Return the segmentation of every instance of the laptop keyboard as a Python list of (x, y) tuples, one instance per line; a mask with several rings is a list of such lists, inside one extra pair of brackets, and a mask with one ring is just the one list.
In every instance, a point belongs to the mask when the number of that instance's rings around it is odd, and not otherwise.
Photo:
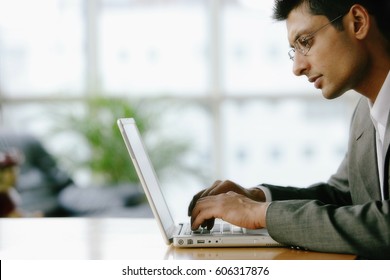
[(205, 228), (200, 228), (196, 230), (191, 230), (191, 228), (189, 225), (185, 232), (188, 235), (192, 234), (199, 235), (205, 234), (210, 235), (208, 234), (217, 235), (240, 234), (244, 232), (243, 228), (236, 226), (223, 222), (216, 222), (214, 226), (211, 230), (209, 230)]

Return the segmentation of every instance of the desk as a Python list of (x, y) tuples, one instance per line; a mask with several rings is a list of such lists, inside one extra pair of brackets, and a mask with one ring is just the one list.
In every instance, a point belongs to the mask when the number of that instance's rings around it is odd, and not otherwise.
[(173, 259), (187, 260), (194, 259), (261, 259), (265, 260), (280, 259), (295, 259), (310, 260), (315, 259), (328, 260), (337, 259), (346, 260), (355, 259), (354, 255), (334, 254), (329, 254), (296, 250), (288, 248), (235, 248), (179, 249), (165, 244), (155, 220), (151, 219), (111, 218), (17, 218), (13, 219), (3, 218), (0, 222), (0, 259), (22, 259), (26, 260), (37, 259), (71, 259), (82, 260), (86, 259), (97, 260), (150, 260)]

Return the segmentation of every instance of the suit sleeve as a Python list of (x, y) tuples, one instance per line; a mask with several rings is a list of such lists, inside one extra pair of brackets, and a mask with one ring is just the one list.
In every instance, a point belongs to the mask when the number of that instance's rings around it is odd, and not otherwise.
[(282, 243), (323, 252), (350, 253), (358, 255), (364, 258), (377, 259), (390, 259), (390, 200), (381, 200), (379, 181), (373, 178), (379, 176), (374, 166), (376, 162), (375, 147), (375, 131), (369, 115), (368, 101), (363, 99), (358, 104), (352, 118), (348, 152), (337, 171), (326, 183), (321, 183), (305, 188), (299, 188), (264, 185), (269, 189), (273, 201), (268, 208), (266, 219), (268, 231), (273, 238)]
[(318, 200), (287, 200), (272, 202), (268, 208), (266, 220), (269, 233), (276, 240), (282, 243), (301, 247), (316, 251), (355, 254), (366, 258), (379, 259), (390, 259), (390, 253), (389, 201), (377, 201), (371, 202), (361, 205), (340, 206), (331, 204), (326, 204)]
[(273, 201), (268, 208), (266, 220), (269, 233), (277, 241), (285, 244), (322, 252), (349, 253), (372, 259), (390, 259), (390, 206), (389, 201), (373, 201), (353, 206), (348, 184), (349, 185), (347, 173), (348, 165), (348, 156), (346, 156), (335, 175), (331, 177), (327, 183), (321, 183), (305, 188), (284, 187), (264, 184), (271, 192)]

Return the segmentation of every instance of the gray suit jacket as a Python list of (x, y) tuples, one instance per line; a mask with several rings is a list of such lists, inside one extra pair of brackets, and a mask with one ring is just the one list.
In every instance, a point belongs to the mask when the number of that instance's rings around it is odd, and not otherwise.
[[(282, 187), (264, 184), (270, 190), (273, 200), (267, 211), (267, 225), (270, 235), (276, 240), (286, 244), (318, 251), (356, 254), (365, 258), (382, 259), (390, 259), (390, 200), (382, 201), (376, 157), (375, 129), (370, 118), (367, 99), (362, 98), (358, 104), (352, 119), (348, 151), (337, 172), (331, 177), (327, 183), (321, 183), (305, 188)], [(389, 187), (389, 162), (390, 122), (389, 120), (385, 137), (386, 157), (386, 183)]]

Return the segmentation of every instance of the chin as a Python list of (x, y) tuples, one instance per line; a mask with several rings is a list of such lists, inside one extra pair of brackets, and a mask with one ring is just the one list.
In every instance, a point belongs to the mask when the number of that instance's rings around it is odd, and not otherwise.
[(322, 89), (322, 94), (325, 99), (331, 100), (339, 97), (344, 94), (345, 91), (337, 90), (339, 91), (331, 90)]

